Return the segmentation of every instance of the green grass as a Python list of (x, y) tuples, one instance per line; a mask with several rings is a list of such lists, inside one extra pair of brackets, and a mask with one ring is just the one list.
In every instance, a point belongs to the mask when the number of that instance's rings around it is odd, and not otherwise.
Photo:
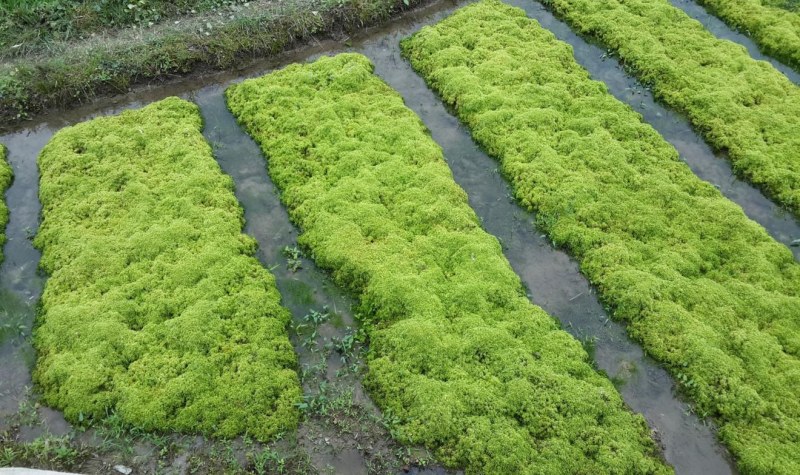
[(358, 316), (370, 342), (366, 387), (383, 412), (393, 436), (403, 443), (426, 445), (446, 466), (465, 467), (468, 473), (669, 473), (659, 457), (643, 418), (628, 411), (609, 379), (595, 371), (581, 344), (561, 329), (553, 319), (527, 299), (520, 282), (503, 255), (498, 241), (483, 229), (421, 120), (403, 104), (401, 97), (373, 74), (369, 59), (357, 54), (343, 54), (306, 65), (295, 64), (275, 73), (230, 87), (226, 92), (229, 106), (240, 122), (260, 144), (290, 216), (302, 231), (299, 241), (318, 265), (331, 272), (334, 280), (359, 298)]
[(244, 0), (32, 0), (1, 0), (0, 5), (0, 47), (3, 51), (0, 55), (12, 54), (38, 48), (52, 41), (69, 40), (86, 36), (102, 30), (133, 25), (145, 26), (183, 14), (206, 11), (215, 8), (244, 3)]
[(524, 12), (495, 1), (486, 1), (464, 8), (433, 27), (427, 27), (402, 43), (403, 54), (469, 128), (477, 142), (500, 161), (502, 172), (510, 180), (518, 202), (536, 213), (538, 222), (555, 244), (565, 248), (574, 256), (616, 318), (626, 323), (629, 334), (650, 354), (668, 368), (701, 417), (712, 416), (719, 422), (719, 435), (736, 456), (742, 473), (800, 474), (800, 268), (788, 249), (777, 242), (711, 185), (697, 178), (678, 156), (677, 152), (633, 111), (613, 97), (602, 83), (592, 80), (573, 58), (571, 47), (525, 16)]
[(18, 442), (6, 439), (5, 434), (0, 433), (0, 467), (34, 467), (68, 470), (76, 468), (89, 457), (89, 450), (80, 444), (76, 444), (73, 435), (58, 437), (47, 435), (39, 437), (29, 442)]
[(3, 144), (0, 144), (0, 263), (4, 260), (3, 247), (6, 241), (5, 228), (9, 218), (9, 211), (5, 201), (5, 193), (13, 180), (13, 172), (7, 160), (7, 150)]
[(800, 89), (767, 63), (753, 60), (742, 46), (716, 38), (699, 23), (664, 0), (611, 0), (604, 2), (589, 0), (544, 0), (555, 12), (581, 34), (592, 37), (618, 55), (631, 72), (651, 88), (658, 99), (688, 116), (694, 126), (714, 148), (727, 153), (737, 174), (756, 185), (772, 198), (800, 217), (800, 132)]
[(730, 26), (745, 33), (752, 38), (763, 52), (775, 58), (800, 71), (800, 11), (794, 10), (798, 4), (791, 5), (782, 0), (778, 1), (772, 0), (699, 0), (697, 1)]
[(133, 85), (173, 79), (179, 76), (203, 70), (229, 70), (249, 61), (278, 53), (302, 40), (334, 31), (349, 31), (385, 21), (394, 13), (418, 5), (423, 0), (299, 0), (285, 3), (277, 2), (261, 9), (249, 8), (246, 13), (213, 28), (213, 34), (179, 25), (161, 28), (139, 36), (130, 33), (100, 41), (65, 43), (54, 46), (50, 55), (22, 58), (0, 65), (0, 130), (7, 124), (13, 124), (49, 109), (66, 107), (89, 102), (99, 95), (127, 93)]
[(301, 397), (293, 349), (287, 337), (288, 311), (280, 306), (274, 279), (254, 258), (255, 241), (242, 233), (243, 213), (234, 195), (232, 180), (221, 171), (201, 133), (202, 122), (197, 106), (174, 97), (142, 108), (64, 128), (53, 137), (39, 156), (40, 186), (43, 220), (34, 244), (43, 251), (40, 267), (49, 274), (34, 335), (38, 358), (34, 376), (46, 404), (62, 410), (70, 422), (85, 423), (101, 419), (113, 412), (125, 423), (144, 430), (175, 431), (230, 437), (246, 433), (262, 441), (296, 427), (299, 415), (294, 405)]

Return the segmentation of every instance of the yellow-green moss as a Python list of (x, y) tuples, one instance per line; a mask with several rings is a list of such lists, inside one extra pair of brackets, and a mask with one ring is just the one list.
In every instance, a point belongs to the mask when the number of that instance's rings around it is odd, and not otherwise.
[(714, 148), (726, 152), (736, 172), (792, 211), (795, 215), (800, 216), (800, 104), (800, 89), (769, 64), (753, 60), (742, 46), (716, 38), (699, 23), (669, 4), (668, 0), (542, 0), (580, 33), (591, 36), (616, 53), (633, 73), (644, 83), (649, 85), (658, 99), (688, 116), (694, 126)]
[(7, 160), (7, 149), (0, 143), (0, 263), (4, 260), (3, 247), (6, 241), (5, 228), (9, 218), (9, 211), (5, 201), (5, 193), (13, 179), (13, 172)]
[(555, 243), (568, 249), (608, 304), (649, 354), (665, 364), (695, 403), (700, 416), (711, 415), (719, 420), (721, 437), (737, 457), (743, 473), (800, 474), (800, 268), (789, 250), (771, 237), (712, 186), (696, 177), (664, 140), (632, 110), (614, 98), (600, 82), (593, 81), (574, 59), (570, 48), (519, 10), (492, 0), (465, 7), (434, 27), (427, 27), (401, 44), (406, 57), (470, 128), (476, 141), (499, 160), (521, 204), (538, 213), (537, 219)]
[(420, 121), (397, 94), (373, 74), (369, 59), (355, 54), (344, 54), (305, 65), (298, 65), (228, 88), (228, 106), (261, 146), (290, 215), (303, 231), (299, 239), (320, 266), (331, 271), (335, 281), (359, 297), (359, 314), (370, 340), (366, 385), (392, 424), (393, 434), (402, 442), (427, 445), (447, 465), (467, 468), (468, 473), (516, 474), (551, 473), (663, 473), (670, 472), (654, 454), (655, 448), (642, 417), (630, 413), (608, 379), (594, 371), (582, 346), (554, 322), (544, 311), (530, 303), (495, 238), (483, 231), (463, 192), (454, 181), (439, 149)]
[(781, 60), (800, 72), (800, 11), (793, 11), (787, 7), (786, 0), (697, 0), (730, 26), (745, 33), (752, 38), (763, 52)]
[(291, 316), (280, 304), (273, 277), (253, 257), (256, 243), (241, 232), (244, 214), (234, 196), (232, 179), (222, 173), (201, 133), (202, 121), (195, 105), (173, 97), (145, 108), (87, 122), (60, 130), (42, 151), (39, 160), (43, 220), (34, 244), (42, 250), (41, 268), (49, 274), (34, 340), (39, 355), (34, 380), (41, 386), (45, 403), (62, 410), (71, 421), (99, 420), (113, 410), (127, 423), (148, 430), (172, 430), (228, 437), (246, 433), (262, 441), (295, 427), (299, 417), (294, 405), (301, 396), (295, 367), (296, 358), (285, 328)]

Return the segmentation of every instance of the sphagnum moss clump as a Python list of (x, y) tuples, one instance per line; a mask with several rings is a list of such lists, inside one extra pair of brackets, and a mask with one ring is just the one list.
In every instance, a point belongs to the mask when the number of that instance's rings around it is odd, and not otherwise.
[(760, 188), (773, 199), (800, 217), (800, 89), (767, 62), (754, 60), (742, 46), (717, 38), (699, 23), (665, 0), (542, 0), (580, 33), (592, 37), (617, 54), (633, 74), (650, 87), (658, 99), (687, 116), (695, 128), (711, 146), (727, 154), (737, 174)]
[(201, 133), (202, 121), (196, 105), (171, 97), (139, 110), (93, 120), (60, 130), (43, 150), (39, 159), (43, 220), (34, 244), (42, 250), (41, 268), (49, 274), (34, 339), (38, 354), (35, 381), (41, 386), (45, 403), (62, 410), (70, 421), (101, 419), (113, 411), (128, 424), (148, 430), (172, 430), (226, 437), (246, 434), (264, 441), (296, 426), (299, 417), (295, 405), (301, 394), (295, 369), (296, 358), (285, 328), (291, 315), (281, 305), (273, 277), (253, 258), (256, 243), (242, 232), (243, 214), (233, 192), (233, 181), (222, 173)]
[(372, 64), (362, 55), (344, 54), (305, 65), (295, 65), (227, 89), (228, 106), (261, 146), (292, 219), (302, 230), (300, 241), (320, 266), (331, 271), (335, 281), (358, 296), (360, 317), (371, 342), (366, 383), (374, 399), (393, 422), (392, 431), (401, 442), (427, 445), (446, 465), (465, 467), (469, 473), (666, 473), (670, 470), (658, 459), (643, 418), (628, 411), (610, 381), (593, 369), (582, 346), (525, 297), (520, 281), (504, 257), (498, 241), (482, 229), (463, 192), (454, 181), (439, 149), (415, 114), (403, 105), (402, 98), (372, 73)]
[(7, 160), (7, 150), (3, 144), (0, 144), (0, 263), (4, 260), (3, 247), (6, 241), (5, 229), (9, 219), (9, 211), (5, 201), (5, 193), (13, 179), (13, 172)]
[(800, 267), (789, 252), (711, 185), (697, 178), (679, 158), (678, 153), (633, 111), (613, 97), (602, 83), (595, 81), (575, 61), (570, 48), (519, 10), (495, 1), (486, 1), (464, 8), (433, 27), (427, 27), (402, 43), (402, 50), (413, 66), (456, 112), (482, 147), (498, 158), (519, 202), (532, 211), (553, 242), (568, 249), (618, 318), (651, 356), (664, 363), (694, 402), (699, 415), (710, 415), (719, 420), (721, 437), (737, 457), (743, 473), (800, 474)]

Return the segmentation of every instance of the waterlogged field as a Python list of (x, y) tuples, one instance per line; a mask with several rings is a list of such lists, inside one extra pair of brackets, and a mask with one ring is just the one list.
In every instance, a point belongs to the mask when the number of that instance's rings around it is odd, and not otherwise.
[(656, 97), (689, 117), (695, 127), (715, 149), (725, 152), (732, 161), (735, 171), (792, 211), (796, 216), (800, 216), (800, 133), (800, 89), (767, 63), (753, 60), (741, 46), (716, 38), (701, 25), (664, 0), (645, 0), (598, 2), (590, 0), (544, 0), (544, 4), (548, 5), (580, 33), (595, 38), (619, 56), (628, 68), (644, 83), (651, 86)]
[(603, 84), (595, 81), (573, 60), (571, 48), (517, 9), (489, 0), (465, 8), (433, 27), (427, 27), (401, 44), (412, 65), (457, 113), (481, 146), (498, 158), (519, 202), (537, 213), (538, 222), (555, 244), (568, 249), (618, 318), (626, 322), (631, 336), (670, 370), (701, 413), (718, 419), (721, 439), (733, 450), (744, 473), (800, 473), (800, 312), (800, 268), (787, 248), (777, 243), (713, 187), (697, 178), (663, 139), (634, 112), (611, 96)]
[(495, 238), (483, 231), (462, 190), (455, 183), (439, 149), (415, 114), (405, 107), (400, 96), (374, 75), (368, 58), (354, 54), (343, 54), (306, 65), (298, 65), (230, 87), (226, 93), (231, 111), (260, 144), (291, 216), (302, 231), (299, 240), (321, 267), (330, 270), (335, 281), (358, 297), (361, 323), (370, 339), (366, 384), (375, 402), (393, 418), (393, 435), (404, 443), (427, 445), (446, 466), (465, 467), (469, 473), (603, 473), (669, 473), (658, 457), (643, 419), (629, 412), (609, 380), (593, 369), (584, 349), (543, 311), (530, 303)]
[(800, 1), (794, 0), (699, 0), (700, 3), (732, 27), (742, 31), (752, 37), (764, 52), (786, 63), (800, 72)]
[(5, 201), (2, 197), (12, 181), (13, 177), (13, 172), (6, 158), (7, 152), (6, 148), (0, 143), (0, 263), (3, 259), (2, 245), (6, 243), (5, 229), (9, 216), (9, 211)]
[[(56, 118), (1, 137), (10, 148), (16, 179), (0, 144), (0, 191), (10, 190), (0, 204), (0, 246), (10, 236), (0, 281), (0, 466), (19, 465), (103, 474), (122, 462), (136, 473), (487, 473), (589, 473), (656, 474), (681, 473), (800, 474), (800, 263), (780, 241), (800, 245), (800, 224), (749, 185), (736, 180), (703, 140), (729, 157), (736, 171), (800, 217), (800, 89), (774, 68), (708, 31), (665, 0), (542, 0), (579, 33), (602, 43), (603, 51), (574, 34), (538, 2), (517, 2), (524, 11), (495, 0), (482, 0), (441, 19), (457, 6), (440, 4), (408, 22), (333, 46), (329, 42), (279, 61), (356, 50), (286, 67), (223, 89), (239, 73), (135, 96), (133, 107), (182, 91), (198, 105), (173, 97), (113, 116), (104, 108)], [(0, 4), (0, 58), (45, 54), (43, 61), (75, 67), (59, 50), (85, 36), (108, 51), (79, 53), (99, 67), (79, 68), (83, 77), (124, 90), (142, 69), (118, 66), (144, 52), (168, 71), (211, 62), (219, 68), (240, 62), (242, 51), (270, 51), (296, 37), (375, 19), (420, 2), (394, 0), (367, 2), (202, 0), (114, 2), (95, 0), (19, 0)], [(798, 68), (798, 4), (795, 0), (697, 0), (731, 25), (752, 36), (766, 53)], [(0, 79), (0, 103), (58, 94), (79, 99), (60, 67), (31, 68)], [(104, 34), (127, 25), (134, 31), (182, 31), (168, 38), (169, 50), (101, 41)], [(619, 59), (660, 100), (689, 118), (660, 107), (637, 82), (603, 52)], [(644, 114), (682, 153), (609, 91)], [(730, 180), (748, 193), (702, 181), (692, 171), (718, 185)], [(591, 79), (576, 58), (609, 86)], [(715, 19), (711, 31), (733, 33)], [(57, 129), (96, 114), (104, 117)], [(235, 35), (243, 24), (253, 35)]]
[(34, 377), (46, 404), (62, 410), (68, 419), (81, 424), (113, 415), (128, 425), (146, 430), (179, 431), (229, 437), (245, 434), (262, 441), (297, 427), (300, 392), (294, 351), (287, 337), (288, 311), (281, 307), (273, 277), (254, 259), (255, 241), (242, 233), (243, 218), (230, 178), (222, 173), (200, 131), (202, 124), (196, 105), (171, 97), (141, 109), (61, 129), (42, 151), (39, 161), (43, 221), (34, 242), (42, 251), (41, 268), (49, 274), (33, 341), (39, 354)]

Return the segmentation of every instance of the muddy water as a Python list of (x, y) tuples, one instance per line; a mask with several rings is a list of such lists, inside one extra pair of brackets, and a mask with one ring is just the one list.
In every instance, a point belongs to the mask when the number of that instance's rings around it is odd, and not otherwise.
[(790, 67), (773, 58), (762, 53), (754, 41), (744, 34), (731, 28), (718, 18), (709, 12), (702, 6), (693, 0), (669, 0), (672, 5), (684, 11), (686, 14), (700, 22), (703, 26), (717, 37), (721, 39), (732, 41), (745, 47), (750, 56), (758, 60), (767, 61), (776, 69), (780, 71), (796, 84), (800, 84), (800, 72), (796, 71)]
[(0, 431), (7, 429), (8, 416), (16, 413), (21, 402), (26, 400), (31, 383), (30, 372), (35, 356), (29, 341), (35, 306), (43, 286), (43, 280), (37, 271), (39, 252), (33, 247), (30, 239), (38, 227), (40, 206), (38, 199), (38, 178), (36, 164), (30, 157), (35, 157), (49, 139), (51, 131), (43, 125), (31, 130), (24, 130), (1, 139), (9, 150), (7, 157), (14, 171), (15, 178), (5, 197), (11, 213), (6, 230), (7, 240), (4, 249), (5, 260), (0, 268), (0, 327), (4, 327), (0, 332), (0, 418)]
[[(6, 198), (12, 211), (5, 262), (0, 269), (0, 322), (19, 321), (20, 330), (1, 340), (0, 352), (0, 430), (6, 415), (28, 400), (32, 354), (28, 338), (34, 305), (42, 289), (42, 278), (35, 272), (39, 256), (28, 240), (38, 225), (37, 175), (35, 161), (41, 147), (61, 127), (95, 116), (109, 114), (175, 94), (194, 101), (202, 108), (206, 135), (223, 170), (234, 178), (237, 196), (245, 209), (246, 231), (260, 243), (258, 258), (273, 271), (287, 307), (293, 312), (295, 324), (304, 323), (311, 310), (329, 313), (331, 318), (318, 326), (315, 340), (309, 344), (306, 332), (292, 332), (303, 372), (306, 397), (314, 398), (336, 384), (350, 388), (351, 409), (358, 415), (345, 424), (309, 414), (296, 439), (318, 470), (339, 473), (380, 473), (381, 459), (399, 450), (381, 430), (380, 415), (360, 387), (358, 370), (348, 371), (351, 361), (342, 362), (341, 355), (328, 347), (354, 330), (350, 300), (307, 260), (300, 257), (301, 270), (289, 270), (283, 248), (295, 246), (297, 233), (280, 204), (257, 147), (238, 127), (225, 107), (222, 92), (227, 85), (244, 77), (260, 75), (282, 65), (347, 50), (364, 53), (375, 62), (376, 72), (403, 95), (408, 105), (420, 115), (445, 153), (457, 181), (468, 193), (471, 202), (487, 230), (502, 240), (507, 257), (530, 290), (531, 299), (561, 321), (564, 327), (579, 339), (593, 339), (597, 365), (620, 383), (620, 390), (630, 407), (645, 416), (664, 446), (664, 455), (679, 473), (734, 473), (727, 452), (716, 442), (713, 430), (691, 414), (690, 408), (673, 393), (673, 383), (664, 370), (643, 355), (639, 347), (627, 339), (624, 328), (610, 321), (575, 262), (551, 245), (534, 227), (533, 216), (514, 204), (506, 183), (496, 171), (497, 164), (474, 145), (467, 132), (399, 56), (398, 41), (424, 25), (436, 22), (466, 2), (443, 1), (411, 13), (384, 28), (372, 30), (342, 42), (322, 41), (310, 47), (230, 73), (198, 78), (149, 89), (39, 120), (23, 130), (0, 137), (10, 150), (10, 160), (17, 176)], [(614, 95), (632, 106), (679, 150), (684, 159), (699, 176), (715, 184), (782, 243), (800, 237), (800, 225), (751, 187), (735, 179), (726, 160), (716, 156), (692, 130), (686, 120), (656, 104), (650, 94), (624, 73), (616, 61), (604, 57), (604, 51), (583, 41), (537, 3), (529, 0), (512, 0), (562, 39), (573, 45), (577, 59), (597, 79), (605, 81)], [(41, 410), (54, 427), (62, 427), (58, 413)]]

